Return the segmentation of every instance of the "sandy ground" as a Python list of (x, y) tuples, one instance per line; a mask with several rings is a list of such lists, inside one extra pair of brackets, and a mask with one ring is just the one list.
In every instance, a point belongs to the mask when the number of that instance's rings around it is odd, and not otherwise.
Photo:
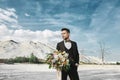
[[(56, 80), (56, 70), (52, 69), (48, 69), (48, 65), (44, 64), (16, 64), (12, 65), (4, 64), (0, 64), (0, 80)], [(80, 80), (120, 80), (120, 65), (80, 65), (78, 69)]]

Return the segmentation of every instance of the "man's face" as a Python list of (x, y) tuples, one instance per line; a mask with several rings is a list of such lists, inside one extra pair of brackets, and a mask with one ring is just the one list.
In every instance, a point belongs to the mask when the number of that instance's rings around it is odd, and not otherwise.
[(70, 33), (69, 33), (65, 30), (64, 29), (61, 33), (63, 39), (65, 40), (69, 38)]

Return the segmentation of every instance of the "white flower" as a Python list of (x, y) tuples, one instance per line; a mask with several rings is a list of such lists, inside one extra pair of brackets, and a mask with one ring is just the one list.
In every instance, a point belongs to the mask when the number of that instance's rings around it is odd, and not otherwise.
[(69, 64), (69, 60), (68, 59), (66, 60), (67, 64)]
[(63, 56), (68, 57), (68, 53), (64, 53), (66, 54)]
[(65, 60), (65, 58), (62, 58), (62, 62), (66, 61)]
[(59, 58), (63, 58), (63, 55), (59, 54), (58, 53)]
[(63, 54), (66, 54), (65, 50), (64, 52), (63, 50)]
[(54, 59), (53, 58), (52, 63), (55, 63), (57, 61)]
[(54, 55), (54, 58), (57, 59), (58, 59), (58, 55)]

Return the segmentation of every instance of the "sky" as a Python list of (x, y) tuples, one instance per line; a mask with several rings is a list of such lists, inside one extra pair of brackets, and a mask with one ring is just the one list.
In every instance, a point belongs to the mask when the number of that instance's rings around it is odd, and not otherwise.
[(65, 27), (70, 29), (71, 30), (70, 39), (77, 42), (78, 48), (78, 49), (81, 53), (82, 54), (89, 56), (94, 56), (99, 57), (101, 56), (100, 51), (100, 44), (98, 43), (103, 43), (105, 46), (105, 60), (108, 61), (120, 61), (120, 47), (119, 43), (120, 39), (120, 0), (0, 0), (0, 40), (8, 40), (12, 39), (18, 41), (23, 41), (27, 40), (38, 41), (42, 42), (46, 44), (51, 44), (52, 46), (56, 46), (57, 42), (61, 41), (62, 40), (61, 35), (61, 31), (60, 33), (61, 28)]

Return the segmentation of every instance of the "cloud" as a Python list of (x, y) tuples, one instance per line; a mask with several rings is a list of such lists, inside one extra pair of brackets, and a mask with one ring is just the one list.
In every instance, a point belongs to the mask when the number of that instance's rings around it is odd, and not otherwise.
[(4, 24), (5, 25), (9, 27), (10, 28), (21, 28), (20, 24), (19, 26), (18, 23), (17, 17), (18, 19), (18, 17), (15, 12), (17, 11), (13, 8), (9, 8), (5, 9), (0, 8), (0, 25)]
[[(16, 21), (17, 17), (17, 16), (14, 12), (16, 11), (12, 9), (7, 9), (5, 10), (0, 8), (0, 20), (11, 22), (17, 23), (17, 19)], [(11, 19), (11, 17), (12, 17), (12, 18)]]
[(59, 31), (55, 31), (47, 30), (48, 29), (41, 31), (37, 31), (25, 30), (19, 29), (21, 30), (15, 30), (13, 36), (15, 38), (21, 40), (29, 40), (36, 41), (40, 41), (44, 43), (48, 43), (54, 41), (56, 41), (58, 37), (59, 40)]
[(43, 31), (37, 31), (25, 30), (21, 29), (13, 30), (8, 29), (7, 26), (3, 25), (0, 25), (0, 37), (1, 35), (0, 39), (3, 40), (9, 40), (13, 39), (11, 40), (22, 41), (39, 41), (44, 43), (48, 43), (52, 42), (50, 43), (58, 42), (60, 39), (60, 32), (59, 31), (55, 31), (47, 30), (47, 29)]
[(75, 19), (79, 20), (83, 20), (86, 19), (86, 16), (82, 15), (83, 14), (80, 15), (72, 13), (64, 12), (65, 13), (55, 14), (54, 17), (60, 18), (64, 19), (62, 18), (70, 20), (77, 20)]
[(26, 17), (31, 16), (27, 13), (25, 13), (25, 16), (28, 16)]
[(0, 24), (0, 37), (1, 35), (0, 40), (5, 39), (9, 39), (10, 38), (13, 31), (14, 30), (9, 30), (6, 25), (2, 24), (1, 26)]

